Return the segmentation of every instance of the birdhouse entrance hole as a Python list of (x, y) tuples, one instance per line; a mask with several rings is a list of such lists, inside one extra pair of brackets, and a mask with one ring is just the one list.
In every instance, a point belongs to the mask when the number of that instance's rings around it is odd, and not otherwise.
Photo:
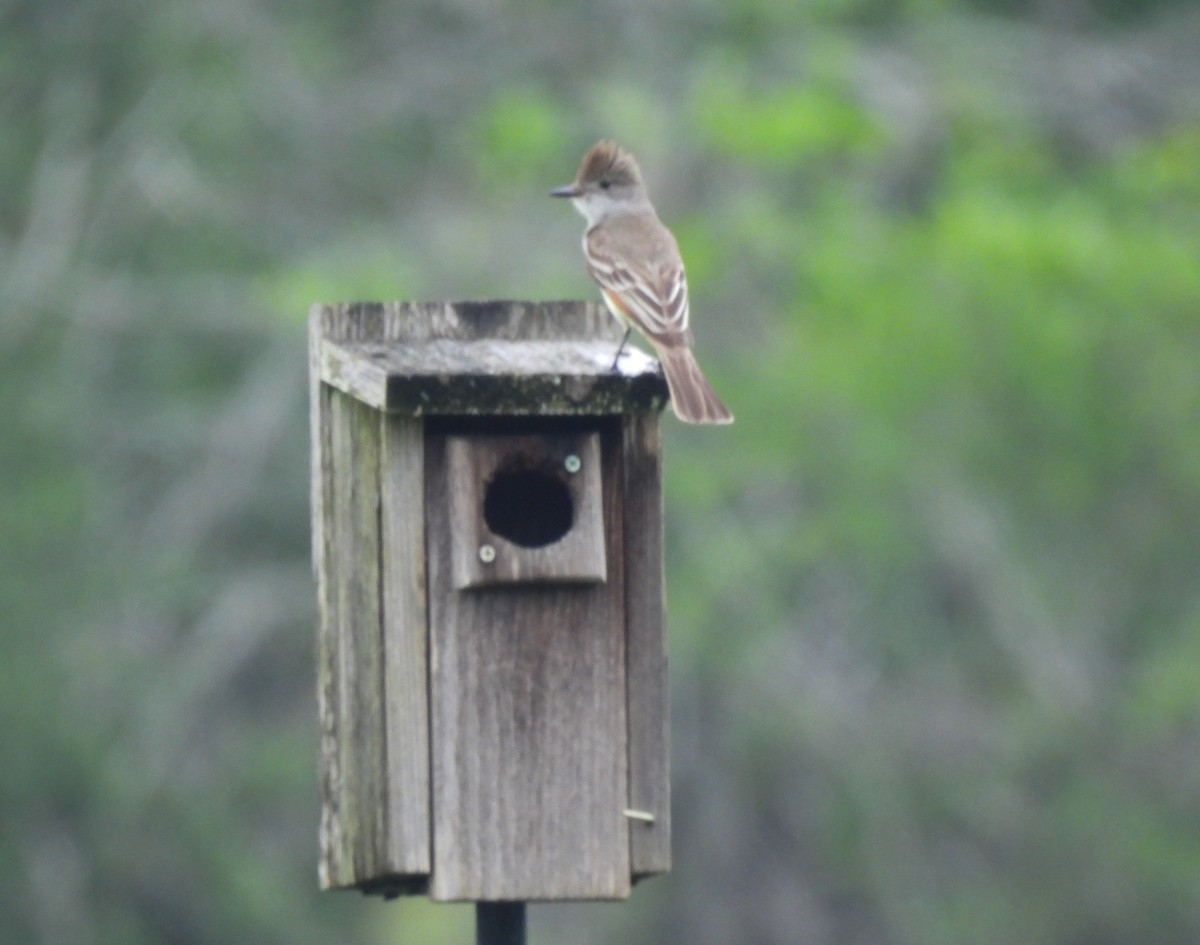
[(558, 541), (570, 531), (574, 520), (574, 511), (570, 491), (557, 475), (542, 468), (512, 468), (498, 471), (486, 487), (483, 512), (487, 526), (493, 533), (523, 548), (540, 548)]
[(600, 435), (596, 429), (547, 430), (506, 434), (453, 433), (445, 436), (445, 476), (448, 490), (454, 585), (457, 590), (505, 584), (604, 582), (607, 576)]

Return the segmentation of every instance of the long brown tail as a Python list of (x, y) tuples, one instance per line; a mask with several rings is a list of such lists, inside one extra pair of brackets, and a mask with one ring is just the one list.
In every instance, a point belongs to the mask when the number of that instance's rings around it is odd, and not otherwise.
[(670, 392), (674, 412), (680, 420), (691, 423), (703, 423), (726, 424), (733, 422), (734, 416), (719, 398), (703, 374), (701, 369), (690, 349), (683, 346), (671, 347), (656, 347)]

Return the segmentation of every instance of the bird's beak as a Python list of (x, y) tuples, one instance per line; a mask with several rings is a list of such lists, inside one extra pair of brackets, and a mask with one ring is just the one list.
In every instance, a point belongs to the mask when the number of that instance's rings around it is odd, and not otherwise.
[(564, 198), (572, 198), (579, 197), (583, 191), (575, 184), (571, 184), (554, 189), (550, 192), (550, 196)]

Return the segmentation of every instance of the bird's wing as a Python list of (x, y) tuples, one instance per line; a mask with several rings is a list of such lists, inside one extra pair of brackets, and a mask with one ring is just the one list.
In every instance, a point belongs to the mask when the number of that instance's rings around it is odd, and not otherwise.
[(584, 237), (584, 252), (588, 272), (614, 304), (621, 308), (633, 325), (643, 332), (650, 340), (667, 344), (688, 343), (689, 309), (687, 282), (684, 268), (676, 252), (666, 261), (657, 265), (647, 265), (614, 248), (613, 241), (602, 228), (592, 228)]

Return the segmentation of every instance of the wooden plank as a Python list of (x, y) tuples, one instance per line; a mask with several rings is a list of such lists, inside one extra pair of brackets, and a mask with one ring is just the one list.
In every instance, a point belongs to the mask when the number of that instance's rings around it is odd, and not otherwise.
[(314, 473), (313, 478), (313, 554), (318, 606), (317, 663), (319, 734), (319, 788), (321, 807), (319, 830), (319, 884), (322, 889), (339, 888), (354, 883), (349, 839), (342, 828), (343, 767), (341, 757), (339, 695), (341, 680), (340, 648), (337, 633), (337, 601), (326, 563), (332, 556), (325, 548), (335, 540), (329, 517), (333, 507), (330, 433), (331, 393), (329, 388), (318, 383), (312, 396)]
[(309, 316), (319, 321), (320, 336), (335, 341), (375, 341), (411, 344), (441, 339), (506, 341), (527, 340), (608, 340), (619, 342), (624, 330), (599, 301), (538, 301), (490, 300), (450, 302), (361, 302), (314, 306)]
[[(427, 524), (429, 563), (434, 850), (430, 895), (436, 900), (503, 900), (610, 899), (627, 897), (630, 884), (628, 831), (622, 814), (627, 798), (624, 630), (620, 619), (625, 590), (623, 576), (610, 574), (606, 584), (571, 587), (544, 585), (454, 591), (451, 574), (445, 436), (431, 435), (426, 442)], [(619, 435), (614, 425), (602, 443), (605, 531), (611, 538), (620, 519)]]
[(383, 634), (386, 705), (386, 739), (389, 831), (387, 865), (390, 873), (428, 875), (431, 867), (428, 684), (424, 510), (424, 423), (416, 418), (389, 415), (383, 419), (380, 525), (382, 534)]
[(324, 409), (328, 423), (325, 435), (322, 510), (323, 559), (325, 578), (319, 629), (322, 799), (321, 882), (327, 888), (348, 886), (389, 872), (387, 817), (383, 655), (381, 628), (379, 554), (379, 414), (340, 392), (325, 390), (318, 395), (327, 400)]
[(652, 821), (637, 817), (630, 817), (631, 866), (635, 879), (670, 871), (671, 862), (671, 820), (669, 778), (669, 710), (663, 578), (663, 516), (660, 418), (657, 413), (635, 413), (623, 418), (624, 564), (626, 571), (627, 651), (629, 742), (629, 810), (654, 817)]
[(344, 887), (353, 883), (352, 839), (343, 828), (344, 767), (341, 756), (340, 688), (342, 683), (339, 639), (337, 635), (337, 597), (328, 564), (332, 557), (330, 547), (335, 541), (332, 525), (334, 500), (331, 431), (331, 390), (320, 381), (320, 358), (325, 328), (318, 306), (310, 311), (309, 327), (310, 432), (312, 469), (311, 479), (312, 554), (318, 606), (317, 651), (317, 684), (319, 727), (319, 788), (321, 807), (319, 830), (318, 878), (321, 889)]
[(387, 394), (388, 371), (380, 365), (378, 358), (371, 356), (370, 351), (386, 352), (388, 348), (379, 343), (372, 343), (372, 348), (364, 352), (360, 346), (349, 347), (344, 343), (338, 343), (326, 340), (322, 345), (319, 369), (322, 381), (366, 404), (381, 409), (386, 402)]
[(611, 414), (662, 408), (668, 396), (658, 362), (638, 349), (628, 346), (615, 371), (612, 364), (616, 344), (611, 341), (509, 341), (440, 339), (424, 342), (386, 344), (374, 342), (325, 343), (320, 376), (327, 383), (379, 409), (410, 414), (463, 415), (535, 414), (540, 415)]
[(410, 308), (406, 303), (340, 303), (331, 305), (317, 304), (310, 309), (310, 337), (315, 334), (318, 338), (336, 343), (347, 342), (396, 342), (410, 340), (413, 336), (413, 326), (408, 325)]
[(573, 415), (618, 414), (633, 410), (661, 409), (667, 401), (667, 390), (656, 361), (632, 345), (626, 349), (617, 372), (610, 365), (623, 331), (600, 302), (486, 302), (358, 303), (315, 306), (310, 315), (319, 344), (314, 357), (319, 379), (380, 409), (417, 415)]
[(401, 314), (370, 311), (352, 318), (328, 306), (314, 306), (310, 314), (311, 432), (313, 455), (313, 556), (320, 614), (318, 633), (318, 694), (321, 735), (321, 850), (319, 877), (322, 888), (361, 886), (384, 891), (419, 890), (430, 869), (427, 669), (424, 585), (424, 520), (421, 496), (423, 428), (420, 421), (404, 417), (384, 418), (319, 381), (330, 349), (343, 342), (384, 342), (399, 335)]
[[(506, 583), (590, 583), (607, 579), (599, 434), (593, 433), (449, 436), (447, 440), (447, 474), (456, 487), (450, 493), (451, 551), (453, 583), (455, 590)], [(506, 476), (536, 473), (535, 488), (527, 487), (504, 501), (503, 485)], [(542, 529), (558, 525), (567, 531), (555, 540), (530, 546)], [(491, 493), (494, 504), (491, 524), (483, 510)], [(485, 562), (480, 556), (480, 549), (486, 545), (492, 554)], [(573, 473), (566, 470), (567, 456), (576, 462)], [(528, 532), (523, 544), (514, 533)]]

